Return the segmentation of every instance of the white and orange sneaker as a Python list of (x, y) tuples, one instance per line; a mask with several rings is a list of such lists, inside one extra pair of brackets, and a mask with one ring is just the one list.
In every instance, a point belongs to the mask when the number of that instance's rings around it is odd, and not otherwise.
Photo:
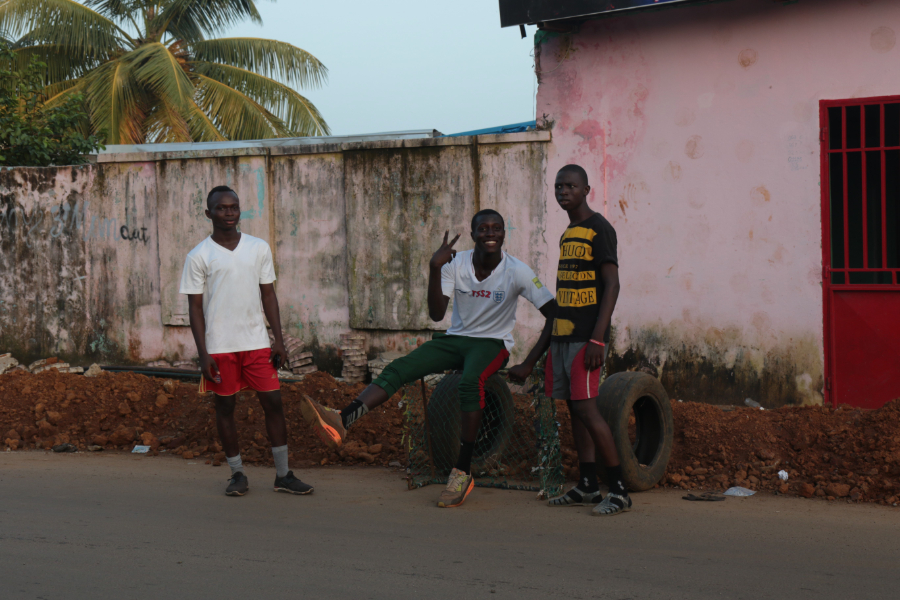
[(323, 406), (305, 394), (301, 406), (301, 411), (305, 421), (312, 426), (321, 439), (332, 449), (339, 447), (346, 436), (346, 431), (339, 411)]
[(441, 494), (437, 504), (440, 508), (448, 508), (457, 507), (463, 504), (466, 498), (474, 487), (474, 480), (473, 476), (457, 469), (453, 468), (449, 477), (447, 487)]

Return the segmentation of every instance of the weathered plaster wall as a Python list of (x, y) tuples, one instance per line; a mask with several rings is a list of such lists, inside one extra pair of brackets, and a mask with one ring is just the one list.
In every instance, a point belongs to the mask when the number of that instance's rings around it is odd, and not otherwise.
[[(65, 168), (0, 170), (0, 254), (5, 266), (0, 276), (0, 351), (12, 351), (23, 361), (55, 353), (80, 364), (87, 361), (130, 362), (194, 357), (196, 353), (188, 325), (186, 299), (178, 291), (185, 254), (211, 232), (204, 211), (207, 192), (213, 185), (230, 185), (242, 199), (242, 230), (268, 241), (273, 249), (283, 326), (287, 332), (305, 341), (322, 368), (341, 369), (336, 350), (339, 334), (353, 327), (367, 330), (370, 350), (410, 350), (430, 337), (430, 331), (448, 324), (431, 324), (426, 313), (427, 263), (446, 229), (464, 233), (457, 248), (470, 249), (469, 220), (477, 207), (495, 207), (508, 216), (508, 249), (521, 259), (536, 265), (546, 251), (540, 244), (545, 207), (541, 185), (547, 132), (526, 134), (252, 149), (100, 155), (98, 165)], [(521, 308), (520, 340), (533, 340), (542, 323), (533, 307)]]
[[(735, 1), (641, 13), (587, 22), (573, 35), (560, 35), (539, 47), (537, 114), (552, 124), (545, 195), (552, 202), (552, 177), (564, 163), (582, 163), (592, 179), (591, 204), (609, 218), (618, 231), (623, 286), (614, 320), (616, 331), (614, 366), (619, 369), (647, 360), (661, 368), (663, 381), (673, 396), (732, 404), (749, 395), (766, 405), (822, 402), (823, 375), (818, 100), (898, 94), (896, 32), (900, 30), (900, 2), (825, 0), (785, 4), (753, 0)], [(548, 215), (548, 238), (566, 227), (565, 213), (553, 205)]]

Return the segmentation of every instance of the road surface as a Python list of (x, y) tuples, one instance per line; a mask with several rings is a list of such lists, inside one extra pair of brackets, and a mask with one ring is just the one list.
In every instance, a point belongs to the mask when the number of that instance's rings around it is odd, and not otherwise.
[(44, 452), (0, 453), (0, 598), (71, 599), (393, 598), (573, 598), (633, 599), (900, 598), (900, 509), (766, 495), (715, 503), (686, 502), (674, 491), (658, 490), (635, 495), (636, 510), (613, 518), (591, 518), (588, 508), (550, 508), (535, 499), (535, 493), (476, 488), (461, 509), (436, 509), (438, 485), (407, 492), (401, 472), (379, 468), (322, 468), (297, 473), (317, 487), (314, 495), (303, 497), (272, 493), (273, 469), (248, 468), (251, 493), (241, 498), (224, 497), (228, 469), (172, 457), (150, 457), (111, 453), (58, 455)]

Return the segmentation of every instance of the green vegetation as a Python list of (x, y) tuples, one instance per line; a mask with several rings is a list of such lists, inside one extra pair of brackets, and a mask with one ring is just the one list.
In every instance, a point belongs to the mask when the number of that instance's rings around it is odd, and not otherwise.
[(84, 133), (88, 124), (88, 116), (84, 108), (83, 97), (78, 94), (71, 94), (50, 108), (43, 93), (42, 74), (48, 66), (33, 57), (23, 71), (13, 70), (17, 57), (8, 47), (0, 48), (0, 166), (40, 166), (80, 164), (86, 161), (82, 155), (95, 152), (100, 145), (98, 137)]
[(6, 0), (0, 4), (0, 31), (19, 38), (9, 44), (15, 56), (13, 69), (23, 73), (35, 58), (45, 65), (41, 73), (46, 110), (68, 105), (72, 98), (82, 96), (90, 118), (90, 131), (110, 145), (155, 142), (214, 141), (318, 135), (329, 134), (329, 128), (315, 106), (293, 88), (319, 87), (327, 80), (327, 68), (308, 52), (284, 42), (254, 38), (210, 38), (233, 24), (246, 19), (261, 23), (254, 0), (84, 0), (83, 4), (70, 0)]

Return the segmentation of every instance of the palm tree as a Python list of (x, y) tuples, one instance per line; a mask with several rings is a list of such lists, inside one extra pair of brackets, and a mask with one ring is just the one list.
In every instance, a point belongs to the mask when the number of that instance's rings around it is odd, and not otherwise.
[(327, 78), (327, 68), (310, 53), (284, 42), (255, 38), (213, 38), (216, 33), (245, 18), (261, 24), (254, 0), (83, 0), (0, 0), (0, 31), (11, 43), (21, 69), (35, 57), (46, 64), (44, 92), (51, 106), (75, 94), (83, 94), (91, 120), (91, 129), (109, 144), (190, 141), (213, 141), (320, 135), (331, 133), (328, 126), (313, 104), (293, 88), (320, 87)]

